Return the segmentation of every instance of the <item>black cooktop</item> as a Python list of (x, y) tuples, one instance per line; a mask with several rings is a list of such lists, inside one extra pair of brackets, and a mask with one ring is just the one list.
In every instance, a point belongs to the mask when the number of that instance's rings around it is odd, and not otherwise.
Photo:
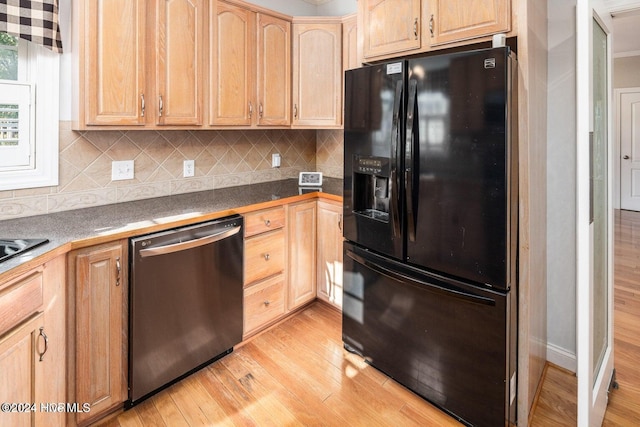
[(35, 247), (48, 242), (48, 239), (10, 239), (0, 238), (0, 263), (14, 256), (18, 255), (31, 249)]

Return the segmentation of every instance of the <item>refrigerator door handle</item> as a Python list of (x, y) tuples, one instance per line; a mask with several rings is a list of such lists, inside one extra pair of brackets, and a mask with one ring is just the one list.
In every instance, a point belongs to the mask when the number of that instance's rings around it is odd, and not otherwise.
[(416, 277), (388, 268), (357, 254), (347, 248), (346, 253), (349, 258), (377, 273), (398, 281), (416, 286), (426, 287), (433, 291), (443, 293), (455, 298), (464, 300), (472, 303), (490, 306), (496, 306), (495, 300), (482, 296), (451, 287), (440, 286), (434, 283), (428, 282)]
[(391, 161), (390, 196), (394, 199), (391, 204), (391, 215), (393, 234), (395, 238), (401, 235), (399, 214), (401, 200), (400, 197), (400, 184), (398, 176), (398, 172), (400, 156), (398, 152), (400, 147), (400, 128), (399, 124), (400, 110), (403, 88), (403, 81), (399, 80), (396, 85), (396, 89), (394, 101), (394, 109), (393, 111), (391, 151), (392, 157)]
[(415, 144), (414, 124), (417, 117), (413, 116), (416, 114), (417, 80), (409, 80), (409, 98), (407, 108), (405, 159), (405, 169), (404, 173), (406, 197), (406, 206), (407, 218), (408, 236), (410, 241), (416, 241), (416, 234), (414, 204), (414, 188), (413, 183), (414, 177), (414, 173), (412, 169), (414, 165), (413, 161)]

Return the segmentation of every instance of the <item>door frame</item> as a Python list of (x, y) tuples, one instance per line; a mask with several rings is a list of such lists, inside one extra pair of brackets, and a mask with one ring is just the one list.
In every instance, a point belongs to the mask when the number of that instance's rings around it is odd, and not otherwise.
[(622, 181), (621, 158), (622, 154), (621, 143), (621, 117), (620, 113), (621, 109), (621, 99), (623, 94), (629, 94), (640, 93), (640, 87), (627, 87), (625, 88), (618, 88), (614, 89), (614, 122), (615, 138), (613, 152), (614, 160), (614, 177), (616, 178), (614, 181), (614, 197), (613, 204), (616, 209), (621, 209), (622, 193)]
[[(612, 45), (611, 41), (612, 19), (605, 8), (602, 0), (577, 1), (576, 10), (576, 32), (577, 46), (576, 65), (578, 70), (590, 70), (587, 72), (577, 73), (576, 105), (577, 109), (577, 182), (576, 245), (577, 263), (576, 268), (577, 288), (576, 292), (577, 326), (577, 368), (578, 426), (601, 426), (607, 406), (607, 395), (613, 370), (613, 233), (612, 184), (613, 180), (612, 81)], [(593, 236), (590, 221), (590, 133), (593, 128), (592, 115), (592, 68), (593, 24), (596, 20), (607, 35), (607, 83), (608, 103), (607, 107), (608, 169), (608, 248), (607, 252), (608, 262), (608, 326), (608, 347), (597, 375), (593, 371), (593, 330), (592, 326), (593, 314), (593, 267), (592, 263), (593, 251)]]

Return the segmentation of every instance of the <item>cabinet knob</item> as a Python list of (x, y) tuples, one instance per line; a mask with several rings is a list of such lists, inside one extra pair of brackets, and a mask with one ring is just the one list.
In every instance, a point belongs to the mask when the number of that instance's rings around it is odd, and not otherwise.
[(271, 254), (268, 253), (264, 254), (264, 257), (265, 261), (269, 261), (270, 259), (270, 255)]
[(267, 219), (263, 222), (266, 224), (264, 225), (268, 227), (272, 224), (271, 223), (269, 219)]
[(249, 102), (249, 118), (252, 118), (253, 108), (252, 104), (253, 103)]
[(297, 104), (294, 104), (294, 119), (297, 119), (298, 117), (298, 109)]
[(418, 40), (418, 18), (416, 17), (414, 21), (414, 34), (415, 40)]
[(264, 304), (267, 308), (270, 304), (270, 301), (269, 300), (265, 300), (267, 301), (264, 301)]
[(626, 159), (630, 159), (630, 156), (629, 155), (625, 155), (624, 154), (623, 159), (628, 160)]
[(164, 106), (163, 102), (163, 98), (161, 94), (159, 97), (159, 117), (162, 117), (163, 113)]
[(145, 101), (144, 94), (142, 94), (140, 95), (141, 99), (141, 117), (144, 117), (145, 115), (146, 106)]

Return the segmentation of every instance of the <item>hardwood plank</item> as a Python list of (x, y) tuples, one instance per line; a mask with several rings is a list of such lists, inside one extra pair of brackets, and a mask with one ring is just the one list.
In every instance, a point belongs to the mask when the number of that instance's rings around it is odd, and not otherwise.
[[(616, 378), (619, 388), (611, 390), (603, 426), (625, 426), (640, 425), (640, 373), (636, 367), (640, 356), (640, 212), (615, 211), (614, 252), (614, 364), (616, 371)], [(575, 425), (577, 416), (577, 405), (576, 400), (577, 386), (576, 375), (549, 365), (542, 387), (537, 406), (533, 414), (531, 426)]]

